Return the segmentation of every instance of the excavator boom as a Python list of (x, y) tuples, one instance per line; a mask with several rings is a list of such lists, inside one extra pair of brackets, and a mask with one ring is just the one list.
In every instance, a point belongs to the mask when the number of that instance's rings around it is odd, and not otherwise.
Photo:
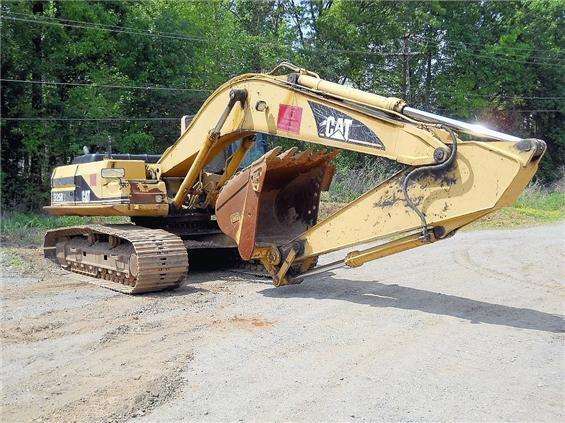
[[(249, 74), (236, 77), (220, 87), (208, 98), (178, 139), (155, 163), (107, 158), (98, 162), (60, 167), (54, 170), (51, 214), (107, 215), (118, 214), (132, 216), (136, 224), (177, 235), (188, 249), (207, 245), (211, 248), (237, 248), (240, 259), (261, 263), (277, 285), (300, 282), (304, 277), (339, 266), (355, 267), (372, 260), (449, 237), (458, 229), (495, 210), (513, 203), (532, 178), (545, 149), (545, 142), (535, 139), (523, 139), (474, 125), (411, 108), (401, 99), (384, 97), (323, 80), (315, 73), (284, 63), (268, 74)], [(341, 149), (381, 157), (404, 165), (404, 169), (321, 222), (317, 218), (321, 191), (328, 189), (334, 173), (333, 160)], [(75, 270), (86, 266), (93, 275), (97, 275), (98, 257), (80, 266), (75, 254), (93, 250), (65, 235), (51, 232), (46, 243), (46, 254)], [(266, 153), (248, 167), (240, 169), (242, 161), (253, 145), (256, 133), (293, 139), (312, 145), (312, 149), (300, 152), (295, 148), (285, 151), (278, 147)], [(350, 252), (341, 261), (314, 269), (318, 256), (349, 247), (376, 242), (363, 250)], [(104, 232), (73, 231), (87, 238), (90, 245), (127, 243), (126, 237), (106, 236)], [(130, 263), (140, 261), (132, 252), (130, 257), (122, 257), (123, 279), (137, 283), (131, 272), (143, 273)], [(183, 233), (175, 225), (182, 221), (191, 228)], [(281, 68), (289, 68), (291, 72), (284, 75), (274, 75)], [(210, 170), (219, 159), (220, 170)], [(227, 157), (224, 152), (235, 146), (235, 150)], [(127, 251), (138, 251), (133, 244)], [(80, 196), (75, 193), (81, 183)]]

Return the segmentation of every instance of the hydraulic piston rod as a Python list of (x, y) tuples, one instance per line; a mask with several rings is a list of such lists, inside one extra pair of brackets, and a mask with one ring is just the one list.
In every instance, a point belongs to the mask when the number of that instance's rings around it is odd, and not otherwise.
[(471, 124), (409, 107), (406, 104), (402, 99), (391, 97), (386, 97), (371, 93), (369, 93), (350, 87), (328, 81), (308, 75), (300, 75), (298, 78), (298, 84), (314, 90), (318, 90), (335, 95), (341, 98), (345, 98), (383, 109), (402, 113), (408, 117), (424, 121), (444, 124), (449, 127), (482, 137), (504, 141), (516, 142), (521, 140), (521, 138), (495, 131), (476, 124)]
[(416, 119), (436, 123), (441, 123), (453, 128), (479, 136), (504, 141), (516, 142), (521, 140), (521, 138), (506, 134), (486, 128), (480, 125), (467, 123), (453, 119), (416, 109), (407, 106), (403, 108), (402, 113), (407, 116)]

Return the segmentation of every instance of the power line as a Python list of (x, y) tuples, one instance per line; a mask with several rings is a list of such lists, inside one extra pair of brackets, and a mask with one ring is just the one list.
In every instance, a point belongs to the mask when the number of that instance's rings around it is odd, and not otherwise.
[(164, 36), (176, 38), (186, 39), (194, 41), (207, 41), (207, 39), (203, 37), (186, 36), (185, 34), (161, 31), (146, 31), (136, 28), (107, 24), (93, 22), (89, 22), (48, 16), (44, 15), (31, 14), (12, 12), (4, 12), (5, 14), (13, 16), (24, 16), (33, 18), (33, 20), (42, 21), (38, 17), (52, 21), (57, 21), (67, 23), (86, 25), (94, 27), (99, 27), (100, 29), (113, 30), (124, 30), (155, 36)]
[[(58, 19), (60, 20), (74, 23), (57, 22), (52, 20), (38, 19), (27, 19), (14, 16), (6, 16), (6, 12), (4, 15), (0, 15), (0, 19), (8, 19), (16, 21), (20, 21), (41, 24), (62, 26), (86, 29), (90, 29), (139, 35), (144, 35), (192, 41), (197, 41), (207, 43), (213, 42), (213, 40), (176, 35), (169, 35), (172, 33), (154, 32), (136, 30), (127, 27), (113, 26), (103, 26), (103, 24), (99, 24), (82, 21)], [(385, 56), (396, 56), (403, 54), (400, 52), (370, 51), (360, 50), (332, 49), (325, 49), (306, 47), (299, 47), (298, 50), (315, 51), (323, 53), (354, 54), (374, 55)], [(36, 15), (21, 14), (25, 16), (34, 16)], [(414, 52), (415, 55), (421, 52)], [(57, 19), (59, 18), (48, 18), (51, 19)]]
[(77, 122), (90, 121), (96, 122), (107, 121), (118, 121), (122, 122), (135, 121), (179, 121), (181, 118), (171, 117), (140, 117), (142, 118), (135, 117), (113, 118), (70, 118), (48, 117), (24, 117), (18, 118), (4, 117), (0, 117), (0, 120), (11, 121), (68, 121), (72, 122), (77, 121)]
[(455, 108), (453, 109), (435, 109), (440, 113), (452, 113), (454, 110), (465, 111), (472, 113), (483, 112), (490, 112), (497, 113), (495, 112), (504, 113), (540, 113), (538, 114), (547, 113), (551, 113), (562, 112), (558, 109), (548, 109), (514, 110), (495, 110), (483, 109), (467, 110), (460, 108)]
[[(49, 117), (21, 117), (17, 118), (5, 117), (1, 117), (0, 120), (9, 121), (58, 121), (81, 122), (94, 122), (109, 121), (107, 122), (116, 121), (120, 122), (137, 121), (177, 121), (181, 118), (173, 117), (132, 117), (112, 118), (114, 117), (106, 118), (71, 118)], [(526, 109), (524, 110), (491, 110), (491, 112), (514, 113), (551, 113), (560, 112), (560, 109)], [(490, 111), (488, 110), (476, 109), (467, 111), (472, 113)], [(442, 112), (449, 112), (453, 110), (437, 109)]]
[[(492, 100), (501, 99), (510, 99), (508, 100), (516, 99), (533, 100), (531, 99), (548, 100), (561, 100), (565, 99), (565, 97), (557, 97), (535, 96), (521, 96), (517, 95), (513, 96), (510, 95), (506, 96), (500, 96), (496, 94), (487, 95), (485, 94), (471, 93), (467, 93), (462, 96), (465, 97), (469, 96), (472, 97), (484, 98)], [(440, 93), (453, 94), (453, 92), (448, 90), (434, 89), (430, 94)], [(455, 96), (451, 95), (450, 98), (456, 98)]]
[[(131, 86), (88, 83), (44, 81), (30, 80), (0, 79), (0, 81), (19, 83), (45, 84), (52, 85), (85, 86), (105, 88), (130, 89), (156, 90), (179, 91), (208, 92), (213, 91), (210, 89), (202, 89), (152, 86)], [(331, 49), (319, 49), (304, 47), (301, 50), (328, 52), (360, 54), (369, 54), (399, 56), (403, 55), (403, 53), (376, 51), (347, 50)], [(556, 100), (563, 99), (563, 97), (509, 96), (499, 97), (497, 98), (516, 99), (537, 99)], [(497, 96), (470, 93), (465, 96), (492, 98)], [(169, 37), (171, 33), (158, 33), (144, 32), (144, 34), (157, 36), (165, 34)], [(101, 24), (92, 24), (87, 22), (66, 20), (68, 21), (91, 25), (103, 25)], [(109, 30), (111, 28), (101, 28), (93, 26), (87, 27), (93, 29)], [(114, 30), (129, 29), (131, 28), (113, 26)], [(448, 91), (444, 91), (435, 89), (434, 92), (440, 92), (451, 93)], [(491, 57), (475, 55), (479, 57), (484, 57), (493, 60), (497, 60)], [(42, 23), (40, 19), (34, 19), (33, 22)], [(500, 59), (518, 62), (523, 63), (520, 61), (506, 59)], [(422, 52), (410, 52), (413, 54), (418, 54)], [(19, 14), (27, 16), (33, 16), (35, 15)], [(44, 23), (54, 23), (45, 20)], [(136, 31), (137, 34), (143, 31)], [(533, 62), (523, 62), (526, 63), (535, 63)], [(5, 18), (11, 19), (10, 16)], [(447, 48), (453, 48), (448, 46)]]
[[(560, 67), (564, 65), (559, 63), (522, 60), (510, 59), (503, 57), (495, 57), (483, 55), (479, 53), (474, 52), (465, 47), (461, 47), (461, 48), (447, 44), (443, 47), (447, 50), (449, 50), (452, 52), (463, 52), (467, 54), (470, 54), (476, 57), (487, 59), (493, 61), (503, 61), (519, 63), (530, 64), (539, 64), (549, 66), (558, 66)], [(423, 42), (419, 41), (415, 41), (418, 45), (423, 46)]]
[[(472, 43), (465, 42), (461, 41), (457, 41), (449, 39), (438, 40), (421, 35), (417, 34), (413, 34), (414, 37), (430, 42), (437, 44), (441, 43), (443, 41), (447, 43), (458, 43), (463, 45), (467, 47), (484, 47), (484, 44)], [(500, 46), (496, 47), (500, 49), (516, 50), (520, 53), (507, 53), (499, 52), (493, 53), (500, 55), (516, 55), (522, 53), (528, 53), (522, 50), (528, 47), (518, 47)], [(535, 52), (546, 52), (555, 55), (557, 59), (561, 61), (560, 56), (564, 53), (557, 53), (551, 50), (544, 50), (535, 48)], [(535, 58), (539, 58), (543, 59), (543, 57), (536, 55)], [(544, 57), (550, 59), (553, 57)]]
[[(98, 88), (125, 89), (154, 90), (179, 91), (202, 92), (211, 92), (211, 89), (176, 88), (176, 87), (142, 86), (118, 85), (112, 85), (92, 83), (66, 82), (45, 81), (33, 80), (27, 80), (11, 79), (1, 78), (0, 82), (19, 83), (50, 85), (75, 86), (82, 86)], [(486, 98), (491, 100), (502, 99), (520, 99), (529, 100), (533, 99), (544, 100), (560, 100), (565, 99), (565, 97), (524, 96), (499, 96), (495, 94), (489, 95), (471, 93), (467, 93), (462, 97), (469, 97)], [(442, 90), (434, 89), (431, 94), (443, 93), (452, 94), (452, 92), (447, 90)], [(452, 95), (449, 97), (454, 98), (456, 97)]]
[[(9, 15), (19, 20), (24, 18), (16, 18), (16, 16), (24, 16), (32, 18), (32, 21), (48, 23), (61, 23), (85, 26), (95, 29), (120, 32), (129, 31), (132, 33), (140, 35), (146, 35), (158, 37), (164, 37), (194, 41), (199, 41), (208, 42), (209, 40), (203, 37), (188, 36), (183, 34), (170, 32), (158, 31), (145, 31), (134, 28), (107, 24), (83, 21), (40, 15), (12, 12), (4, 12), (4, 15)], [(437, 43), (440, 41), (417, 34), (412, 34), (417, 38)], [(519, 51), (527, 47), (521, 47), (499, 46), (499, 48), (510, 50), (515, 50)], [(483, 44), (472, 43), (460, 41), (456, 42), (466, 46), (478, 46), (482, 48)], [(403, 53), (397, 53), (377, 52), (371, 51), (368, 53), (375, 54), (396, 55)], [(546, 50), (536, 49), (536, 51), (543, 52), (547, 52), (559, 55), (562, 53), (556, 53), (550, 50)], [(329, 50), (332, 51), (343, 51), (359, 53), (363, 53), (362, 51), (344, 50)], [(504, 53), (494, 53), (496, 54), (511, 55)], [(44, 19), (36, 19), (39, 15)], [(448, 39), (447, 42), (455, 42)]]
[[(357, 50), (335, 49), (329, 49), (306, 47), (299, 47), (298, 50), (312, 51), (316, 52), (327, 53), (337, 53), (348, 54), (346, 53), (355, 54), (371, 55), (390, 56), (401, 56), (404, 54), (401, 52), (395, 52), (373, 51)], [(414, 55), (420, 54), (423, 52), (410, 52)]]
[[(424, 35), (416, 34), (412, 34), (415, 38), (419, 38), (421, 40), (437, 44), (444, 42), (454, 44), (460, 44), (466, 47), (476, 48), (477, 47), (485, 47), (485, 44), (481, 43), (471, 43), (458, 40), (454, 40), (450, 38), (445, 38), (438, 40), (433, 38), (425, 37)], [(515, 47), (497, 46), (497, 48), (502, 49), (518, 50), (518, 53), (514, 53), (494, 52), (493, 54), (509, 56), (527, 53), (527, 51), (522, 51), (528, 47)], [(561, 56), (563, 53), (550, 50), (544, 50), (535, 48), (536, 52), (546, 52), (551, 54), (546, 59), (552, 59), (551, 55), (558, 56), (554, 58), (562, 62)], [(544, 57), (538, 56), (534, 57), (538, 59)]]
[(209, 41), (202, 38), (174, 35), (167, 35), (160, 33), (154, 33), (147, 31), (131, 30), (125, 27), (117, 27), (113, 28), (103, 27), (99, 27), (91, 23), (79, 21), (72, 21), (75, 22), (81, 22), (79, 23), (68, 23), (58, 22), (41, 19), (27, 19), (14, 16), (8, 16), (4, 15), (0, 15), (0, 19), (6, 19), (25, 22), (59, 26), (76, 28), (101, 30), (110, 32), (125, 33), (136, 35), (152, 36), (154, 37), (180, 40), (187, 41)]
[[(445, 49), (458, 52), (460, 51), (465, 53), (470, 54), (476, 57), (487, 59), (493, 61), (503, 61), (519, 63), (528, 64), (535, 64), (549, 66), (559, 67), (563, 67), (565, 65), (558, 63), (554, 63), (535, 61), (522, 60), (510, 59), (502, 57), (494, 57), (478, 54), (469, 50), (469, 49), (465, 47), (461, 48), (455, 47), (456, 46), (444, 45)], [(421, 46), (423, 46), (423, 43), (418, 41), (414, 41)]]
[[(210, 92), (214, 90), (210, 89), (204, 89), (172, 87), (148, 86), (113, 85), (93, 83), (65, 82), (31, 80), (10, 79), (0, 78), (0, 82), (37, 84), (52, 85), (75, 86), (82, 86), (99, 88), (126, 89), (155, 90), (180, 91), (205, 92)], [(473, 93), (465, 93), (464, 97), (468, 96), (492, 99), (527, 99), (554, 100), (560, 100), (565, 99), (565, 97), (528, 96), (499, 96), (495, 94), (490, 95)], [(433, 89), (431, 94), (438, 93), (443, 93), (452, 94), (453, 91)]]
[(83, 86), (101, 88), (126, 89), (155, 90), (178, 91), (205, 92), (211, 92), (211, 89), (202, 89), (169, 87), (151, 86), (142, 86), (120, 85), (114, 85), (91, 83), (69, 82), (44, 81), (34, 80), (6, 79), (4, 77), (0, 82), (23, 83), (49, 85), (76, 86)]
[[(60, 18), (41, 16), (50, 20), (35, 18), (36, 15), (28, 14), (4, 12), (4, 14), (0, 15), (0, 19), (7, 19), (26, 22), (42, 24), (63, 26), (87, 29), (93, 29), (114, 32), (148, 36), (189, 41), (209, 42), (213, 41), (200, 37), (193, 37), (175, 33), (159, 32), (155, 32), (138, 30), (134, 28), (103, 24), (74, 20)], [(311, 51), (358, 54), (392, 56), (401, 56), (402, 52), (381, 52), (358, 50), (326, 49), (316, 49), (305, 47), (300, 49)], [(503, 58), (498, 58), (498, 60), (503, 60), (520, 63), (539, 64), (544, 64), (550, 66), (562, 66), (557, 63), (535, 62)], [(487, 56), (483, 56), (473, 53), (477, 57), (493, 60), (497, 60), (497, 58)], [(33, 16), (34, 19), (27, 19), (18, 17), (13, 15)], [(418, 39), (430, 40), (422, 36), (416, 35)], [(446, 45), (446, 48), (455, 48)], [(422, 52), (414, 52), (414, 54), (418, 54)], [(466, 45), (466, 43), (460, 42), (461, 44)], [(503, 53), (493, 53), (500, 54), (506, 55)], [(439, 41), (432, 40), (437, 43)]]
[(525, 109), (527, 110), (494, 110), (494, 112), (512, 113), (516, 112), (517, 113), (550, 113), (561, 112), (561, 110), (559, 109), (537, 109), (529, 110)]

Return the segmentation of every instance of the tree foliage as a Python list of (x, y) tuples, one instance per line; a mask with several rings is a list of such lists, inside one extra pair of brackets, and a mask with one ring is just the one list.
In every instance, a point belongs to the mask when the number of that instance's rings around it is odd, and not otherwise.
[[(178, 137), (180, 116), (195, 113), (210, 92), (229, 78), (242, 73), (268, 70), (284, 59), (316, 71), (325, 78), (378, 93), (405, 97), (415, 107), (470, 121), (478, 121), (506, 132), (548, 140), (549, 150), (538, 176), (545, 182), (553, 180), (564, 163), (565, 143), (563, 124), (563, 2), (535, 0), (523, 2), (406, 2), (335, 0), (299, 0), (184, 2), (159, 0), (137, 1), (26, 1), (2, 2), (1, 59), (2, 205), (35, 208), (47, 203), (50, 172), (54, 166), (67, 163), (87, 145), (103, 149), (111, 137), (114, 151), (160, 153)], [(344, 155), (340, 164), (348, 168), (366, 169), (376, 162)], [(24, 83), (9, 80), (37, 81)]]

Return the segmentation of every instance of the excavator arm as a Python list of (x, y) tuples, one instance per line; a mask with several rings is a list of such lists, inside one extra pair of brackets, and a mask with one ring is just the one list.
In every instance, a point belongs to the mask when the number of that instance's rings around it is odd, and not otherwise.
[[(405, 169), (363, 195), (317, 225), (300, 211), (294, 220), (288, 217), (288, 209), (295, 214), (306, 202), (309, 208), (306, 213), (317, 214), (320, 189), (327, 188), (332, 173), (331, 162), (335, 154), (305, 152), (298, 158), (294, 151), (282, 153), (275, 149), (235, 177), (231, 177), (245, 152), (244, 143), (208, 197), (214, 199), (217, 219), (222, 231), (235, 240), (244, 259), (258, 259), (263, 263), (278, 285), (295, 282), (308, 275), (335, 266), (358, 266), (368, 261), (445, 238), (461, 227), (495, 210), (513, 203), (534, 175), (545, 148), (544, 141), (519, 138), (410, 108), (400, 99), (383, 97), (322, 80), (317, 75), (295, 67), (289, 75), (250, 74), (238, 77), (219, 88), (206, 102), (182, 136), (162, 157), (156, 166), (162, 177), (185, 175), (183, 184), (171, 203), (179, 207), (208, 162), (234, 140), (248, 137), (258, 132), (289, 138), (337, 150), (348, 150), (385, 158), (407, 165)], [(311, 263), (320, 255), (352, 246), (381, 240), (380, 245), (352, 252), (339, 262), (292, 277), (287, 277), (288, 270), (298, 263)], [(221, 116), (214, 128), (209, 129), (212, 116)], [(296, 192), (307, 192), (307, 198), (296, 196)]]
[[(165, 152), (158, 163), (162, 176), (186, 176), (200, 151), (205, 150), (209, 161), (230, 143), (244, 136), (258, 132), (294, 139), (333, 148), (344, 149), (382, 157), (410, 165), (422, 165), (432, 163), (434, 150), (440, 148), (447, 150), (444, 143), (450, 137), (443, 131), (436, 130), (433, 125), (423, 125), (410, 120), (395, 110), (401, 110), (402, 100), (383, 97), (353, 89), (367, 96), (365, 102), (342, 98), (321, 90), (299, 85), (305, 76), (293, 74), (280, 77), (263, 74), (249, 74), (237, 77), (225, 84), (209, 97), (176, 143)], [(218, 115), (221, 129), (216, 125), (212, 128), (211, 121)], [(384, 109), (374, 106), (375, 99), (391, 109)], [(207, 142), (211, 136), (215, 138), (214, 146), (210, 148)], [(232, 112), (226, 115), (227, 109)]]

